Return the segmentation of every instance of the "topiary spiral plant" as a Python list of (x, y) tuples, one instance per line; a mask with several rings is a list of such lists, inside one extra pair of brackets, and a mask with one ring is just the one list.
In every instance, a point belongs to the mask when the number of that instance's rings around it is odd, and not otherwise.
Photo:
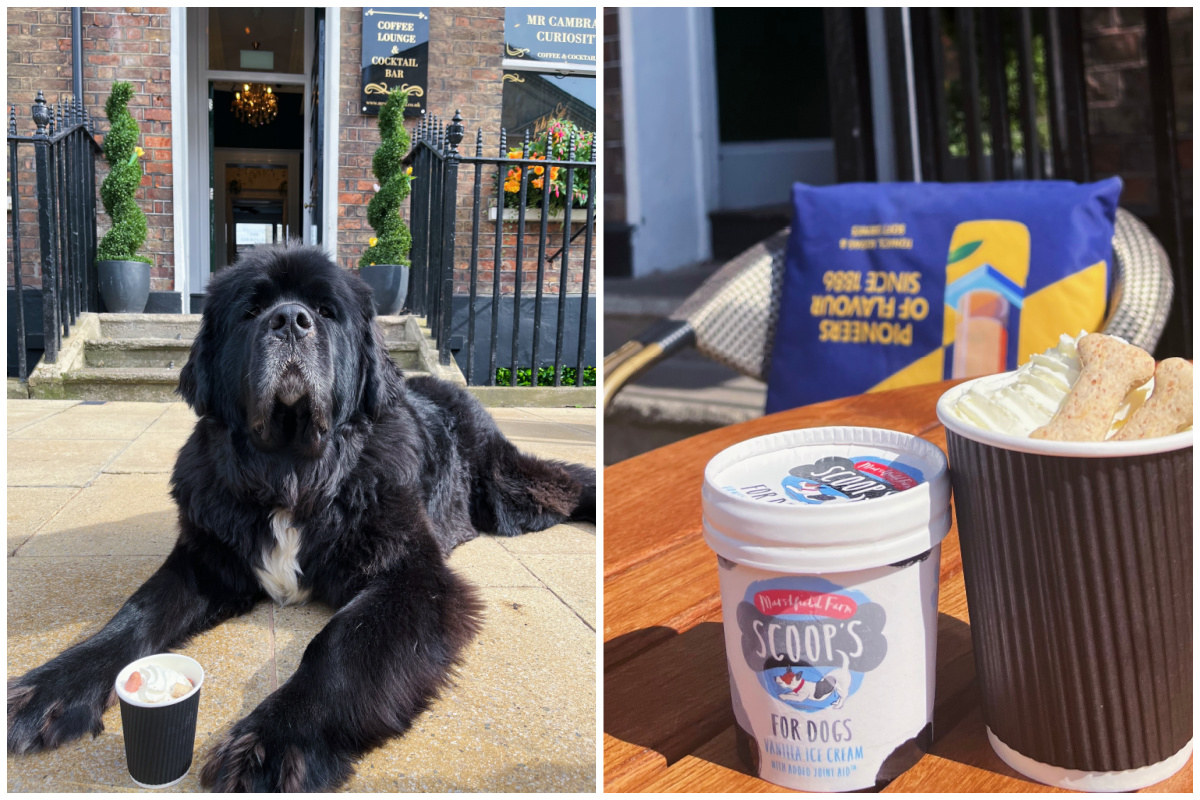
[(376, 233), (360, 260), (359, 266), (382, 265), (408, 265), (411, 242), (410, 231), (400, 216), (401, 203), (408, 197), (410, 190), (410, 177), (401, 163), (410, 146), (410, 138), (403, 126), (403, 114), (407, 101), (407, 92), (392, 92), (379, 113), (379, 125), (382, 141), (373, 158), (372, 165), (379, 187), (368, 205), (367, 220)]
[(135, 91), (129, 82), (119, 82), (114, 84), (104, 109), (110, 122), (110, 130), (104, 139), (104, 154), (111, 168), (101, 187), (101, 201), (113, 224), (98, 245), (97, 261), (138, 261), (152, 263), (151, 259), (136, 254), (147, 236), (147, 222), (134, 197), (144, 171), (137, 159), (144, 153), (137, 145), (139, 130), (136, 121), (126, 108)]

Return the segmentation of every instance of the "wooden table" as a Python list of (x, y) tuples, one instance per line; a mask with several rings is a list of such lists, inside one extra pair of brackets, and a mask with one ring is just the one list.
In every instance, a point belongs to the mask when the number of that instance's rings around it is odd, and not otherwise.
[[(604, 521), (605, 575), (604, 782), (606, 791), (788, 791), (750, 775), (736, 754), (733, 717), (728, 683), (716, 561), (701, 535), (701, 489), (704, 466), (721, 449), (755, 436), (792, 429), (828, 425), (867, 425), (913, 433), (945, 449), (945, 434), (935, 415), (936, 400), (953, 381), (837, 400), (796, 409), (699, 435), (609, 467), (604, 474)], [(943, 543), (940, 582), (934, 741), (930, 752), (884, 791), (1055, 791), (1015, 773), (994, 754), (987, 741), (975, 674), (957, 531), (953, 528)], [(1192, 760), (1177, 775), (1145, 791), (1192, 792)]]

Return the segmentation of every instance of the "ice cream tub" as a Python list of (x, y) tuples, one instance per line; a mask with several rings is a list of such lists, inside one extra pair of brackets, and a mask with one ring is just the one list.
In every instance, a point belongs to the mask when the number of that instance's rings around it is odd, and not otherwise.
[[(175, 785), (187, 775), (192, 764), (200, 694), (204, 679), (204, 668), (194, 659), (180, 654), (162, 653), (141, 658), (127, 665), (119, 672), (114, 688), (120, 703), (128, 770), (133, 781), (142, 788), (157, 789)], [(173, 697), (171, 689), (182, 679), (190, 685)], [(137, 688), (129, 681), (136, 671), (147, 677), (137, 679)]]
[[(1018, 372), (966, 382), (947, 391), (936, 406), (939, 419), (945, 425), (977, 676), (989, 742), (1002, 761), (1028, 777), (1061, 788), (1097, 791), (1131, 791), (1158, 783), (1181, 769), (1192, 753), (1193, 430), (1130, 440), (1064, 441), (1031, 438), (1027, 433), (1051, 418), (1068, 386), (1050, 395), (1044, 409), (1011, 402), (1030, 387)], [(1073, 383), (1078, 367), (1064, 373)]]
[(745, 441), (718, 454), (707, 465), (703, 490), (703, 528), (707, 543), (717, 554), (728, 667), (741, 753), (753, 773), (780, 786), (811, 791), (852, 791), (884, 785), (914, 764), (927, 751), (932, 735), (940, 544), (950, 528), (950, 488), (945, 455), (931, 443), (901, 432), (861, 427), (825, 427), (784, 432)]

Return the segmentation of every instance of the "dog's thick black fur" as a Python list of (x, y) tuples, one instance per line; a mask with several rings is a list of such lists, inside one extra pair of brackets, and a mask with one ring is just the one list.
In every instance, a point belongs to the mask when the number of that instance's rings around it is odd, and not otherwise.
[(213, 277), (199, 335), (180, 377), (180, 393), (201, 418), (174, 466), (172, 493), (179, 507), (180, 536), (164, 565), (130, 598), (103, 630), (8, 685), (8, 751), (29, 754), (102, 729), (101, 713), (116, 700), (113, 685), (119, 669), (136, 658), (177, 647), (189, 638), (272, 597), (280, 602), (320, 600), (338, 611), (308, 646), (295, 675), (234, 726), (211, 752), (201, 774), (203, 785), (219, 790), (322, 790), (346, 781), (358, 756), (406, 730), (444, 686), (480, 624), (481, 604), (472, 588), (445, 565), (452, 548), (483, 531), (511, 537), (571, 519), (595, 521), (595, 470), (526, 456), (506, 440), (484, 409), (465, 390), (428, 378), (405, 379), (390, 359), (374, 317), (370, 288), (314, 247), (293, 246), (256, 249)]

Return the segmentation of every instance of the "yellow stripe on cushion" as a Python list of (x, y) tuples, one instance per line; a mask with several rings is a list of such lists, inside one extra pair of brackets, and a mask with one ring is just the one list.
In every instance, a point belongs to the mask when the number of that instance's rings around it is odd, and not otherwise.
[(943, 380), (944, 358), (944, 348), (939, 348), (896, 372), (881, 382), (870, 388), (867, 392), (874, 392), (940, 381)]
[(1021, 311), (1018, 347), (1018, 365), (1023, 364), (1035, 353), (1040, 353), (1057, 344), (1060, 335), (1065, 333), (1074, 336), (1082, 330), (1094, 332), (1102, 329), (1106, 300), (1108, 269), (1104, 260), (1048, 286), (1026, 297)]

